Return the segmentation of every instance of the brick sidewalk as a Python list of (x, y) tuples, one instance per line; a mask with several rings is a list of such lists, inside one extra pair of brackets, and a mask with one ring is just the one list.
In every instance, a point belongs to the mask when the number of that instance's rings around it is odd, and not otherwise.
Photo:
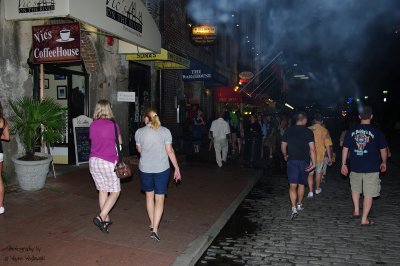
[(149, 238), (147, 213), (145, 207), (145, 196), (140, 192), (137, 174), (133, 180), (123, 183), (120, 198), (111, 214), (114, 223), (110, 228), (110, 234), (103, 234), (92, 224), (92, 218), (98, 214), (98, 196), (86, 166), (75, 171), (61, 175), (56, 179), (48, 178), (45, 189), (37, 192), (26, 192), (20, 191), (7, 194), (5, 202), (6, 214), (0, 216), (0, 233), (1, 237), (0, 265), (170, 265), (195, 240), (207, 232), (219, 219), (224, 212), (244, 189), (255, 182), (257, 171), (232, 166), (220, 169), (212, 164), (188, 164), (182, 166), (183, 184), (176, 188), (171, 182), (166, 202), (165, 211), (159, 231), (161, 242), (155, 242)]

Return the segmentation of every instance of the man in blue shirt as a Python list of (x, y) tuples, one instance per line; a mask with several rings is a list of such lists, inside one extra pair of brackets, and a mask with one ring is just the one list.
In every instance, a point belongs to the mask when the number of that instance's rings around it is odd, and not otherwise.
[(365, 106), (359, 115), (361, 123), (355, 127), (348, 130), (345, 136), (342, 153), (342, 162), (341, 173), (347, 176), (349, 171), (346, 160), (349, 155), (350, 167), (350, 182), (354, 207), (353, 218), (360, 218), (359, 204), (360, 194), (363, 193), (364, 197), (363, 210), (361, 222), (362, 225), (374, 225), (375, 221), (367, 218), (372, 207), (373, 197), (379, 196), (381, 188), (379, 174), (386, 171), (387, 151), (387, 145), (384, 137), (382, 133), (371, 125), (371, 121), (373, 116), (371, 107)]

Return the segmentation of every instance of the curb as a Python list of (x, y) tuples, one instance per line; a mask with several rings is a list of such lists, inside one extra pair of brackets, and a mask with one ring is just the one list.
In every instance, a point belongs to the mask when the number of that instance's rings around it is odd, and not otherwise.
[(200, 258), (220, 232), (232, 215), (254, 186), (260, 178), (262, 174), (260, 171), (251, 178), (248, 183), (246, 187), (242, 191), (233, 201), (206, 233), (198, 237), (188, 245), (188, 246), (176, 259), (172, 265), (175, 266), (185, 266), (194, 265)]

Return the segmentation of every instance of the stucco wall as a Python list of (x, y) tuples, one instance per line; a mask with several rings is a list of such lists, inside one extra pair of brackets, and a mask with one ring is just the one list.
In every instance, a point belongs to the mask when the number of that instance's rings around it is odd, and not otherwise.
[[(124, 143), (129, 143), (128, 136), (128, 103), (118, 103), (116, 100), (117, 91), (127, 91), (128, 85), (128, 63), (123, 56), (117, 53), (117, 41), (110, 47), (106, 41), (106, 36), (92, 33), (88, 33), (82, 32), (83, 47), (86, 47), (82, 51), (85, 65), (89, 75), (89, 114), (92, 115), (94, 107), (97, 101), (102, 98), (109, 99), (112, 103), (114, 113), (120, 125)], [(8, 104), (8, 99), (14, 99), (21, 96), (32, 96), (33, 80), (27, 61), (32, 42), (31, 29), (32, 25), (38, 25), (45, 24), (47, 21), (5, 21), (4, 14), (4, 3), (0, 0), (0, 100), (3, 105), (5, 118), (9, 117), (10, 111)], [(17, 136), (13, 136), (10, 143), (3, 142), (4, 156), (3, 172), (8, 184), (15, 184), (15, 175), (14, 168), (10, 159), (13, 154), (23, 152), (23, 148), (20, 144)], [(125, 151), (128, 150), (126, 145)]]
[[(9, 118), (10, 112), (8, 101), (24, 95), (32, 96), (32, 77), (29, 73), (29, 68), (27, 62), (31, 41), (31, 37), (27, 32), (31, 27), (32, 23), (22, 22), (13, 22), (5, 21), (4, 16), (4, 2), (0, 0), (0, 88), (0, 100), (3, 106), (5, 119)], [(11, 136), (12, 140), (9, 142), (3, 142), (4, 157), (3, 168), (3, 174), (7, 183), (11, 184), (15, 182), (15, 177), (14, 168), (10, 158), (17, 152), (22, 152), (22, 147), (17, 136)], [(36, 23), (40, 23), (38, 20)]]

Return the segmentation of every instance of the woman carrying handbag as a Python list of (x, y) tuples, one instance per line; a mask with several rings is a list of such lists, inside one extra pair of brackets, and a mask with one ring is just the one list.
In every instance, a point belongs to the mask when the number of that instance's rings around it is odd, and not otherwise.
[(121, 145), (122, 139), (120, 133), (119, 126), (115, 124), (110, 102), (103, 99), (104, 100), (99, 100), (95, 107), (93, 118), (94, 120), (90, 126), (89, 135), (91, 142), (91, 150), (89, 160), (89, 169), (97, 189), (99, 192), (99, 201), (100, 211), (99, 215), (93, 218), (93, 223), (104, 233), (109, 233), (109, 227), (112, 223), (109, 216), (109, 213), (114, 206), (120, 194), (121, 187), (120, 184), (120, 180), (114, 171), (116, 164), (118, 161), (118, 155), (116, 147), (116, 131), (118, 136), (118, 140)]

